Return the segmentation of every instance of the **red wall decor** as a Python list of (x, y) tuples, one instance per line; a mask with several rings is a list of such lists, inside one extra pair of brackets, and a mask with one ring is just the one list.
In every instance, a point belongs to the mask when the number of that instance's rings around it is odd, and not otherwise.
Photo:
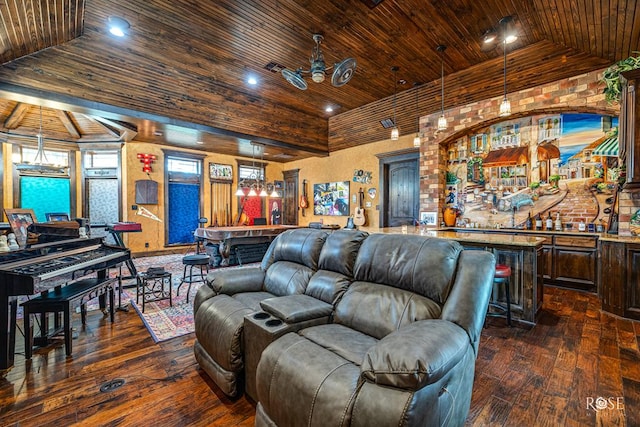
[(152, 163), (156, 160), (156, 156), (151, 154), (147, 154), (139, 153), (138, 152), (137, 157), (143, 165), (142, 171), (146, 173), (152, 172), (152, 166), (151, 168)]

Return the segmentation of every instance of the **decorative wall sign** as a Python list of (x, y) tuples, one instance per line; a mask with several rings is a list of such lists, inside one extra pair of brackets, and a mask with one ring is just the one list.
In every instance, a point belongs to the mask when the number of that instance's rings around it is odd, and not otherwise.
[(361, 183), (363, 184), (367, 184), (371, 183), (372, 176), (372, 172), (370, 171), (365, 171), (360, 169), (358, 170), (354, 170), (353, 178), (353, 182)]
[(367, 192), (368, 194), (371, 199), (375, 199), (377, 192), (376, 188), (372, 187), (367, 190)]
[(233, 182), (233, 170), (232, 165), (209, 163), (209, 170), (210, 180), (229, 182)]
[(139, 153), (138, 152), (137, 157), (143, 165), (142, 171), (146, 173), (152, 172), (152, 163), (156, 161), (157, 157), (156, 156), (152, 154), (147, 154)]
[(437, 225), (437, 213), (435, 212), (426, 212), (422, 211), (424, 212), (420, 212), (420, 221), (421, 225), (433, 226)]

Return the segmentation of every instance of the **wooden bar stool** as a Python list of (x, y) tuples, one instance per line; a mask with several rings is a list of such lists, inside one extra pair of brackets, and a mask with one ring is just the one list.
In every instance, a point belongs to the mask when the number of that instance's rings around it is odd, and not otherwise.
[[(184, 282), (189, 284), (187, 292), (186, 302), (189, 302), (189, 295), (192, 283), (197, 282), (206, 283), (206, 275), (203, 269), (206, 267), (207, 273), (210, 257), (205, 254), (195, 254), (183, 257), (182, 262), (184, 266), (183, 276), (176, 290), (176, 296), (178, 296), (180, 288)], [(200, 272), (193, 273), (194, 266), (200, 268)], [(189, 272), (187, 276), (187, 269), (189, 269)]]
[(489, 306), (498, 310), (498, 312), (488, 312), (487, 316), (506, 317), (508, 326), (512, 327), (511, 316), (511, 309), (510, 286), (511, 269), (508, 265), (500, 264), (496, 264), (495, 271), (494, 282), (498, 287), (503, 286), (505, 290), (506, 304), (501, 304), (495, 301), (490, 302)]

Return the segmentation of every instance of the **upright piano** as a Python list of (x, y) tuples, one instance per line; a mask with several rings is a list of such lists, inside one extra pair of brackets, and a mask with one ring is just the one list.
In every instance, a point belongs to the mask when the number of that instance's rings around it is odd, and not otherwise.
[(17, 296), (41, 293), (58, 286), (63, 286), (80, 278), (94, 273), (104, 279), (107, 270), (131, 259), (130, 250), (122, 247), (107, 245), (99, 238), (83, 239), (79, 238), (34, 245), (22, 250), (0, 254), (0, 370), (6, 370), (14, 364), (17, 305)]

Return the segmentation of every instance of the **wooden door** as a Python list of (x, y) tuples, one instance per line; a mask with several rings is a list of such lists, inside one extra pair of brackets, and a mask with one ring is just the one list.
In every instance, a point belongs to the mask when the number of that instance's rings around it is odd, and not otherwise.
[(419, 218), (419, 154), (416, 150), (406, 153), (399, 153), (388, 156), (380, 160), (382, 197), (380, 201), (381, 218), (380, 227), (391, 227), (414, 224), (415, 219)]
[(283, 207), (282, 223), (288, 225), (298, 225), (298, 189), (299, 169), (283, 171), (284, 186)]

